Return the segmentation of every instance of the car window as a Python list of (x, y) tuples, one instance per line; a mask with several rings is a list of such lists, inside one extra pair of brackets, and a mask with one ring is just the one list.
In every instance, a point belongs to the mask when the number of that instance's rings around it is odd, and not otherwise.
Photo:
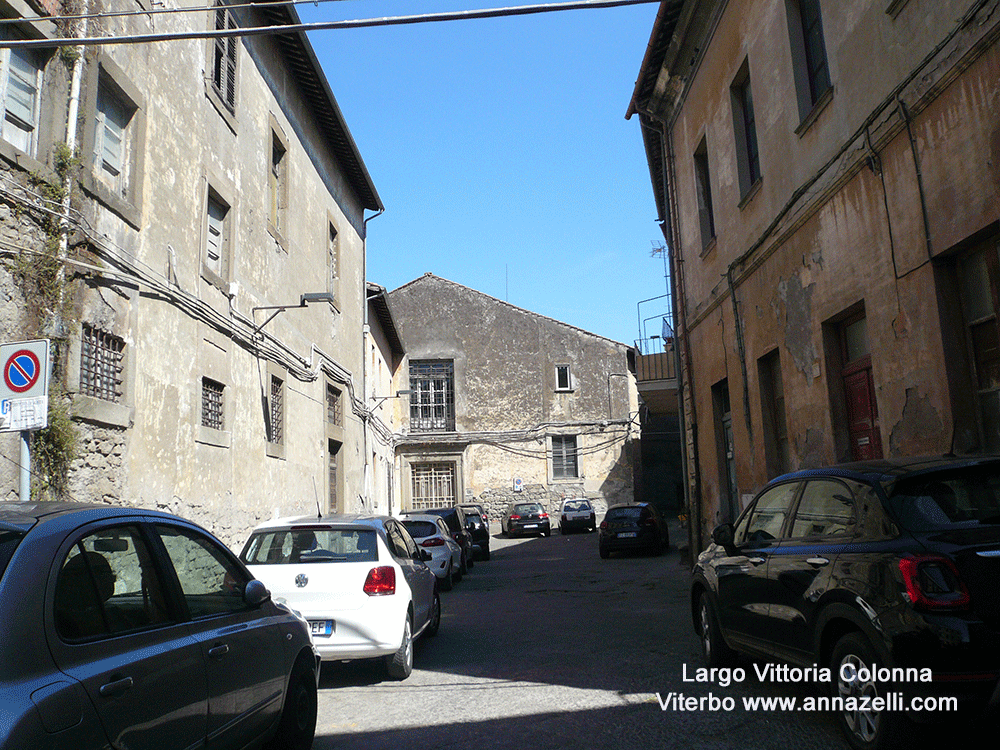
[(247, 565), (272, 565), (341, 562), (368, 562), (377, 560), (376, 532), (371, 530), (322, 528), (267, 530), (253, 533), (244, 548), (241, 558)]
[(759, 496), (751, 511), (740, 520), (735, 537), (737, 544), (751, 544), (764, 543), (779, 538), (790, 509), (791, 504), (801, 484), (797, 482), (788, 482), (769, 489)]
[(850, 534), (854, 531), (857, 519), (854, 500), (851, 492), (846, 485), (836, 480), (819, 479), (808, 481), (806, 485), (796, 511), (791, 533), (793, 539)]
[(539, 513), (543, 511), (539, 503), (525, 503), (523, 504), (519, 504), (514, 507), (514, 512), (520, 514)]
[(24, 538), (24, 532), (17, 530), (0, 529), (0, 578), (1, 580), (8, 564), (21, 540)]
[[(416, 557), (416, 547), (412, 540), (402, 527), (394, 523), (390, 522), (385, 525), (387, 538), (392, 553), (398, 558), (406, 559)], [(412, 549), (408, 546), (407, 542), (412, 545)]]
[(642, 505), (608, 509), (606, 516), (607, 520), (638, 520), (642, 515), (645, 509)]
[(589, 502), (585, 500), (569, 500), (564, 502), (563, 507), (564, 511), (589, 511), (591, 507)]
[(451, 538), (451, 533), (448, 528), (446, 524), (444, 523), (443, 519), (438, 519), (438, 527), (440, 532), (447, 538)]
[(404, 526), (397, 525), (398, 532), (404, 543), (407, 555), (412, 559), (420, 560), (420, 556), (418, 548), (412, 537)]
[(242, 595), (248, 579), (244, 572), (231, 561), (215, 542), (190, 530), (158, 524), (157, 529), (175, 570), (190, 614), (193, 619), (240, 611), (249, 608)]
[(136, 526), (119, 526), (100, 530), (78, 540), (68, 552), (58, 574), (55, 596), (55, 620), (57, 632), (64, 638), (72, 640), (139, 630), (171, 621), (163, 586), (141, 534)]
[(902, 525), (911, 531), (922, 531), (960, 526), (970, 526), (1000, 523), (1000, 469), (994, 464), (935, 473), (931, 475), (900, 480), (893, 490), (888, 502)]
[(424, 538), (438, 533), (438, 528), (436, 524), (429, 521), (422, 521), (404, 520), (403, 525), (414, 538)]

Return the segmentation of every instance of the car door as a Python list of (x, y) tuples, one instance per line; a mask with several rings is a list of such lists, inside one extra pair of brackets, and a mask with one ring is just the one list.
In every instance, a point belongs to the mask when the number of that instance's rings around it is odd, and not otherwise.
[(770, 487), (758, 496), (739, 521), (735, 530), (734, 549), (715, 561), (714, 566), (716, 572), (720, 623), (731, 639), (759, 651), (767, 641), (768, 615), (770, 600), (773, 596), (768, 583), (768, 561), (782, 536), (794, 501), (801, 488), (801, 482), (792, 481)]
[(837, 478), (814, 478), (806, 483), (791, 520), (788, 537), (773, 547), (769, 559), (768, 577), (771, 581), (772, 596), (770, 605), (768, 633), (775, 651), (788, 659), (810, 662), (814, 651), (813, 632), (814, 612), (822, 594), (830, 588), (829, 583), (839, 557), (847, 544), (856, 537), (857, 519), (856, 496), (848, 482)]
[(208, 697), (207, 733), (210, 746), (222, 748), (241, 747), (250, 739), (264, 733), (281, 711), (285, 671), (280, 632), (266, 610), (248, 605), (244, 598), (244, 589), (251, 577), (217, 541), (191, 527), (157, 523), (156, 530), (176, 575), (175, 581), (190, 618), (190, 634), (200, 647), (206, 666)]
[(205, 741), (208, 709), (205, 663), (199, 644), (191, 637), (176, 600), (171, 600), (163, 569), (157, 564), (148, 530), (142, 523), (116, 521), (89, 525), (72, 536), (61, 548), (50, 576), (46, 602), (48, 638), (53, 659), (64, 673), (82, 683), (101, 720), (112, 748), (133, 750), (201, 747)]
[(414, 609), (414, 619), (413, 628), (415, 633), (423, 628), (430, 616), (435, 580), (434, 574), (421, 558), (416, 544), (402, 525), (389, 520), (386, 525), (387, 536), (397, 562), (402, 569), (403, 575), (411, 591)]

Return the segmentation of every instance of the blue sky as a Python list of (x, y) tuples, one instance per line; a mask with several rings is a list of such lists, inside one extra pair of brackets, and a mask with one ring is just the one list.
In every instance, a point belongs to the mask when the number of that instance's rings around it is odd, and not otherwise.
[[(624, 119), (658, 6), (654, 3), (621, 8), (577, 10), (530, 16), (309, 33), (311, 41), (387, 211), (368, 224), (368, 279), (391, 290), (429, 272), (535, 312), (628, 344), (639, 337), (638, 301), (664, 294), (663, 262), (649, 253), (661, 240), (638, 119)], [(418, 3), (383, 0), (353, 0), (298, 6), (303, 22), (369, 18), (526, 4), (526, 0), (434, 0)], [(642, 318), (662, 312), (656, 301), (641, 306)], [(657, 324), (648, 322), (648, 333), (658, 332)]]

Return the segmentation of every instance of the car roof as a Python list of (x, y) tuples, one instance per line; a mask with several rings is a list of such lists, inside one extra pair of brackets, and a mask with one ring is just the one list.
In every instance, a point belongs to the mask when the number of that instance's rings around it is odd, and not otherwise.
[(274, 519), (260, 524), (254, 528), (254, 532), (270, 530), (283, 530), (297, 528), (311, 528), (340, 526), (345, 528), (350, 526), (357, 527), (361, 526), (376, 529), (384, 529), (386, 521), (390, 520), (390, 517), (367, 514), (334, 514), (325, 516), (302, 516)]
[(821, 468), (805, 469), (785, 474), (775, 478), (769, 484), (791, 480), (822, 476), (834, 476), (863, 482), (888, 484), (903, 479), (948, 470), (986, 465), (1000, 465), (1000, 455), (971, 455), (962, 457), (946, 456), (897, 458), (847, 463)]
[(70, 501), (46, 501), (42, 502), (0, 502), (0, 523), (26, 530), (39, 523), (79, 514), (95, 518), (105, 518), (142, 515), (156, 518), (178, 520), (176, 516), (152, 509), (129, 506), (120, 506)]
[(412, 513), (406, 513), (401, 516), (399, 520), (406, 521), (420, 521), (433, 523), (436, 527), (437, 521), (442, 520), (440, 516), (432, 514)]

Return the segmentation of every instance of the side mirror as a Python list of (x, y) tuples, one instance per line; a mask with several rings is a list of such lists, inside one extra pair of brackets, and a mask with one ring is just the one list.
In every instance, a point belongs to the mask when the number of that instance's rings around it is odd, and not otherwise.
[(426, 562), (431, 560), (432, 556), (430, 552), (423, 549), (418, 550), (420, 560)]
[(727, 553), (731, 554), (735, 551), (734, 538), (734, 526), (730, 523), (726, 523), (718, 526), (712, 531), (712, 538), (713, 542), (724, 549)]
[(271, 594), (260, 580), (253, 579), (245, 587), (243, 596), (244, 600), (248, 606), (255, 608), (259, 607), (271, 598)]

